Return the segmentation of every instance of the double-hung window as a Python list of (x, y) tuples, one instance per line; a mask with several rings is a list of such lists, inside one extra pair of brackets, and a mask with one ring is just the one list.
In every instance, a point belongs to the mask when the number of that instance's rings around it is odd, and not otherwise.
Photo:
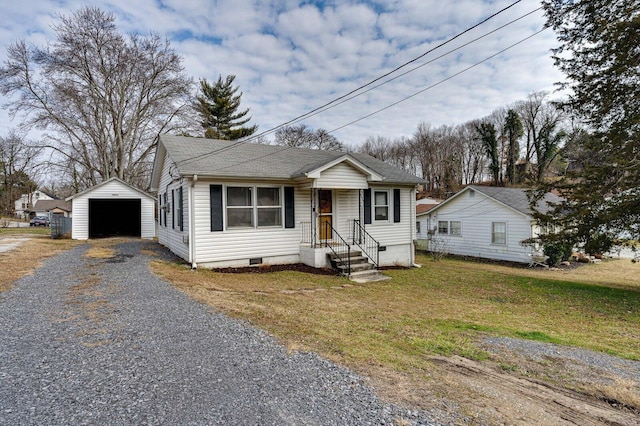
[(254, 227), (253, 200), (253, 187), (227, 187), (227, 223), (229, 228), (240, 227)]
[(374, 191), (374, 219), (377, 221), (389, 221), (389, 191)]
[(438, 234), (449, 234), (449, 225), (448, 221), (438, 221)]
[(282, 220), (282, 208), (280, 198), (280, 188), (262, 187), (257, 187), (257, 227), (281, 226)]
[(506, 222), (492, 222), (492, 241), (491, 239), (492, 244), (496, 244), (505, 245), (506, 243)]
[(450, 231), (450, 235), (455, 236), (461, 236), (461, 222), (459, 221), (450, 221), (449, 224)]
[(233, 187), (229, 186), (227, 189), (227, 228), (275, 227), (282, 225), (282, 216), (281, 191), (279, 187)]

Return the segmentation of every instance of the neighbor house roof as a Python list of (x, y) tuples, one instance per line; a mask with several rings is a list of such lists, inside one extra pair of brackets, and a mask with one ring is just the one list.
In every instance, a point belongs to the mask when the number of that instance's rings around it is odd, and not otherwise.
[(418, 215), (425, 214), (438, 205), (438, 203), (435, 203), (431, 204), (417, 204), (416, 207), (416, 215)]
[[(443, 206), (448, 204), (453, 200), (465, 193), (473, 190), (481, 193), (499, 203), (519, 213), (529, 216), (533, 214), (527, 194), (533, 189), (527, 188), (518, 188), (498, 187), (475, 185), (469, 185), (450, 198), (444, 201), (432, 209), (429, 213), (432, 213)], [(550, 193), (546, 193), (544, 197), (540, 200), (536, 206), (536, 210), (542, 213), (547, 213), (551, 208), (549, 203), (560, 203), (563, 199), (557, 195)]]
[(422, 179), (412, 175), (399, 168), (363, 154), (306, 149), (233, 141), (226, 141), (211, 139), (168, 135), (159, 135), (151, 186), (157, 189), (165, 153), (169, 155), (178, 173), (183, 176), (197, 175), (207, 177), (274, 179), (294, 179), (314, 172), (335, 161), (339, 162), (344, 161), (361, 170), (368, 170), (372, 176), (380, 177), (385, 183), (406, 184), (414, 184), (425, 183)]
[(50, 211), (56, 209), (56, 208), (64, 211), (71, 212), (72, 208), (70, 203), (64, 200), (57, 199), (53, 200), (38, 200), (32, 210), (39, 211)]

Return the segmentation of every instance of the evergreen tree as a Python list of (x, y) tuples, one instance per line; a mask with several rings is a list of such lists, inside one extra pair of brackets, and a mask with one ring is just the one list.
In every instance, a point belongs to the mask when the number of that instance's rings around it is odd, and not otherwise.
[(517, 112), (510, 108), (505, 119), (504, 133), (507, 138), (508, 143), (507, 150), (507, 156), (506, 173), (507, 181), (511, 184), (516, 183), (516, 164), (518, 160), (520, 148), (519, 145), (519, 140), (523, 134), (523, 126)]
[(491, 123), (486, 122), (482, 122), (476, 125), (476, 130), (485, 150), (487, 156), (490, 162), (490, 169), (494, 184), (494, 185), (498, 185), (500, 180), (501, 165), (498, 146), (497, 134), (495, 126)]
[(247, 127), (243, 126), (250, 121), (251, 117), (247, 117), (249, 109), (238, 111), (241, 102), (242, 92), (237, 94), (239, 88), (232, 86), (236, 76), (230, 75), (223, 80), (220, 75), (215, 85), (210, 84), (204, 79), (200, 80), (200, 93), (197, 97), (194, 107), (201, 117), (201, 124), (205, 131), (205, 137), (226, 140), (234, 140), (249, 136), (256, 132), (257, 125)]
[(558, 237), (584, 246), (591, 253), (605, 252), (618, 238), (640, 240), (640, 84), (640, 5), (639, 1), (583, 0), (545, 0), (543, 4), (550, 27), (554, 29), (561, 44), (554, 52), (555, 63), (568, 77), (561, 86), (570, 90), (571, 95), (564, 106), (588, 125), (593, 136), (579, 139), (580, 149), (584, 154), (581, 167), (572, 172), (557, 186), (568, 201), (554, 209), (553, 214), (538, 217), (543, 221), (561, 223), (562, 231)]

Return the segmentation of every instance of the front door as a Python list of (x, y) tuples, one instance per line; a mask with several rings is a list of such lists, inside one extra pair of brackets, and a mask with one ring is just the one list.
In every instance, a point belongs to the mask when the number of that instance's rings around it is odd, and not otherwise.
[(333, 239), (331, 230), (333, 215), (332, 190), (320, 190), (318, 190), (319, 208), (318, 224), (320, 240), (324, 241)]

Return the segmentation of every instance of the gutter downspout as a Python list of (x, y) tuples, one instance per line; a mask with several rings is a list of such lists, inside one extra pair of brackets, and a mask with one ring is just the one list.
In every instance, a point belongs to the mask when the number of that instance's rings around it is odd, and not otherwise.
[(198, 178), (197, 174), (192, 177), (191, 185), (189, 185), (189, 251), (189, 260), (191, 264), (191, 267), (193, 270), (197, 269), (197, 265), (195, 261), (196, 254), (195, 245), (195, 214), (194, 187), (197, 182)]
[(412, 195), (410, 199), (411, 225), (410, 223), (411, 243), (411, 251), (410, 249), (411, 256), (410, 261), (412, 267), (421, 268), (421, 265), (415, 263), (415, 241), (414, 237), (416, 229), (416, 199), (415, 201), (416, 196), (415, 191), (416, 193), (417, 185), (412, 192)]

